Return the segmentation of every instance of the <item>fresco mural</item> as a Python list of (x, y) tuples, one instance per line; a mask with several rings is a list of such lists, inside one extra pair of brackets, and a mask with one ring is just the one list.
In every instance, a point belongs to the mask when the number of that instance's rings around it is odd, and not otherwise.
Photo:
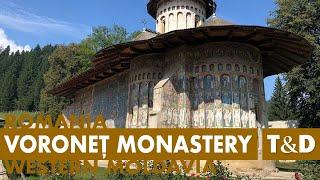
[(215, 126), (214, 112), (215, 108), (214, 105), (215, 81), (215, 77), (212, 75), (206, 75), (204, 79), (204, 83), (205, 99), (204, 104), (205, 102), (205, 127), (210, 128), (216, 127)]
[[(170, 54), (166, 57), (155, 55), (149, 55), (133, 60), (132, 66), (130, 71), (106, 81), (101, 82), (83, 90), (75, 98), (74, 103), (65, 109), (65, 114), (75, 113), (78, 114), (90, 113), (91, 116), (95, 116), (101, 113), (110, 121), (114, 121), (115, 127), (142, 128), (149, 128), (152, 120), (152, 126), (159, 128), (186, 128), (190, 127), (197, 128), (255, 128), (259, 124), (263, 124), (265, 115), (264, 103), (263, 74), (261, 71), (259, 56), (255, 56), (254, 52), (248, 54), (241, 51), (230, 48), (225, 48), (222, 50), (213, 49), (211, 45), (212, 52), (207, 49), (202, 53), (187, 53), (183, 54), (175, 53)], [(233, 54), (222, 62), (220, 58), (229, 53)], [(158, 106), (154, 110), (154, 103)], [(217, 57), (211, 57), (216, 53)], [(249, 50), (245, 48), (246, 53)]]
[(89, 114), (91, 116), (91, 120), (100, 114), (101, 114), (105, 117), (107, 121), (111, 121), (114, 126), (118, 128), (124, 128), (126, 123), (125, 121), (127, 113), (128, 87), (128, 74), (117, 75), (116, 79), (121, 77), (122, 81), (106, 80), (98, 83), (83, 90), (74, 98), (74, 103), (69, 106), (65, 108), (64, 113), (68, 119), (71, 113), (73, 113), (77, 116), (81, 115), (85, 115)]

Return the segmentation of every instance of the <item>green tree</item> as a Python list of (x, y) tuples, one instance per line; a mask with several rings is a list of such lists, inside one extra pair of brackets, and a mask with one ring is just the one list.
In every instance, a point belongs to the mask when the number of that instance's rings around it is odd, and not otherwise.
[(320, 12), (320, 0), (276, 0), (277, 9), (272, 13), (272, 17), (268, 22), (270, 26), (276, 28), (292, 32), (306, 38), (315, 47), (311, 57), (307, 62), (291, 71), (287, 75), (287, 84), (289, 92), (289, 98), (290, 106), (297, 115), (297, 117), (300, 121), (300, 127), (309, 127), (320, 128), (320, 95), (319, 91), (320, 87)]
[(268, 113), (269, 117), (269, 121), (284, 120), (293, 120), (295, 117), (290, 107), (289, 108), (288, 94), (286, 88), (284, 84), (281, 80), (280, 76), (277, 76), (275, 83), (274, 91), (271, 99), (269, 103), (269, 111)]
[(1, 77), (0, 90), (1, 88), (0, 95), (0, 110), (3, 111), (9, 111), (14, 110), (15, 106), (16, 98), (17, 98), (16, 83), (20, 66), (18, 60), (14, 57), (17, 57), (21, 54), (18, 52), (12, 55), (10, 55), (10, 47), (7, 47), (1, 54), (1, 61), (0, 59), (1, 67)]
[(40, 110), (56, 117), (61, 111), (65, 105), (69, 103), (68, 99), (61, 97), (56, 97), (49, 94), (47, 92), (55, 87), (57, 84), (62, 82), (73, 76), (74, 76), (89, 69), (90, 65), (89, 59), (91, 58), (90, 54), (87, 54), (83, 52), (79, 45), (73, 44), (66, 46), (58, 46), (55, 50), (49, 57), (48, 59), (50, 67), (44, 76), (44, 80), (45, 88), (41, 92), (40, 106)]
[(81, 47), (83, 52), (87, 54), (91, 54), (93, 57), (95, 53), (104, 48), (113, 45), (122, 43), (133, 40), (136, 37), (142, 32), (140, 31), (135, 31), (130, 34), (131, 33), (128, 33), (126, 29), (120, 26), (115, 25), (110, 28), (103, 26), (93, 27), (92, 32), (92, 34), (90, 35), (80, 43), (80, 47)]
[(84, 47), (86, 51), (87, 50), (91, 50), (92, 55), (93, 55), (98, 51), (108, 46), (121, 43), (128, 41), (128, 37), (129, 35), (125, 28), (115, 25), (113, 27), (109, 28), (105, 26), (101, 26), (95, 27), (92, 30), (92, 34), (82, 41), (80, 45)]
[(89, 69), (91, 66), (91, 60), (94, 56), (96, 52), (108, 46), (112, 45), (126, 42), (137, 36), (137, 31), (132, 34), (128, 33), (125, 28), (115, 25), (110, 28), (104, 26), (94, 27), (91, 35), (90, 35), (79, 44), (72, 44), (68, 46), (59, 46), (52, 54), (49, 58), (49, 68), (44, 77), (45, 87), (41, 92), (40, 107), (41, 111), (52, 115), (57, 116), (70, 101), (63, 97), (56, 97), (46, 93), (57, 85), (70, 78)]
[(44, 73), (46, 72), (49, 66), (48, 61), (48, 57), (53, 51), (55, 47), (49, 45), (42, 48), (39, 46), (37, 46), (29, 52), (22, 52), (18, 59), (19, 63), (21, 64), (21, 68), (19, 71), (19, 77), (17, 81), (17, 99), (16, 106), (17, 110), (34, 111), (39, 111), (40, 90), (44, 87), (43, 78)]

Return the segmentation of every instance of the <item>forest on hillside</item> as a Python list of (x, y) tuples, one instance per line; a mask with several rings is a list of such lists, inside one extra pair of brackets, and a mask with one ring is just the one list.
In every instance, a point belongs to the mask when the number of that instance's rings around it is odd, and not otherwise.
[(0, 54), (0, 98), (0, 111), (11, 111), (16, 110), (37, 111), (39, 110), (40, 94), (41, 89), (44, 87), (43, 75), (49, 68), (48, 58), (56, 48), (55, 46), (48, 45), (42, 48), (39, 46), (36, 47), (29, 52), (20, 52), (10, 53), (10, 47), (3, 49)]
[(91, 65), (91, 60), (96, 52), (105, 47), (115, 44), (126, 42), (131, 40), (139, 34), (139, 31), (128, 33), (126, 29), (119, 26), (115, 25), (110, 28), (103, 26), (93, 28), (92, 33), (78, 44), (74, 43), (67, 45), (48, 45), (43, 47), (37, 46), (30, 51), (17, 52), (11, 53), (9, 46), (5, 48), (0, 48), (0, 112), (23, 111), (35, 112), (39, 111), (52, 114), (56, 116), (69, 101), (63, 98), (54, 97), (46, 92), (66, 79), (89, 69)]

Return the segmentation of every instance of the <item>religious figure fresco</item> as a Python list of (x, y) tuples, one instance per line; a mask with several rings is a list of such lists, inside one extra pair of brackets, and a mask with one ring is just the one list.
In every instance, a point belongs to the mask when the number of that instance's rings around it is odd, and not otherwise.
[(232, 116), (231, 110), (232, 108), (232, 103), (231, 86), (231, 80), (229, 75), (222, 75), (221, 78), (221, 93), (222, 91), (221, 96), (223, 112), (223, 121), (224, 127), (229, 127), (231, 126)]
[(248, 98), (247, 93), (243, 92), (241, 92), (240, 99), (241, 115), (241, 119), (242, 127), (246, 128), (248, 123), (248, 110), (249, 112), (248, 105)]
[(154, 82), (149, 82), (148, 87), (148, 107), (152, 109), (153, 108), (153, 104), (154, 92)]
[(211, 75), (207, 75), (205, 78), (204, 84), (205, 98), (205, 121), (206, 127), (210, 127), (211, 128), (215, 127), (214, 122), (214, 101), (215, 93), (214, 95), (215, 87), (215, 80), (214, 76)]
[(230, 76), (228, 75), (222, 75), (221, 78), (221, 89), (224, 90), (230, 90), (231, 88)]
[(193, 88), (194, 98), (195, 102), (193, 108), (193, 119), (194, 123), (193, 123), (195, 127), (199, 127), (200, 128), (205, 126), (204, 122), (205, 116), (204, 118), (205, 114), (204, 92), (204, 78), (201, 76), (194, 78), (194, 90)]
[(246, 92), (247, 90), (247, 81), (245, 77), (244, 76), (240, 76), (239, 79), (239, 85), (240, 89), (242, 92)]
[(186, 77), (182, 74), (183, 75), (179, 75), (179, 86), (181, 87), (181, 91), (180, 91), (178, 96), (179, 100), (179, 104), (178, 102), (179, 108), (178, 106), (179, 112), (179, 116), (178, 125), (181, 127), (187, 127), (188, 120), (187, 117), (187, 105), (186, 105), (188, 97), (187, 96), (187, 81)]
[(233, 93), (233, 106), (232, 104), (233, 110), (233, 127), (241, 127), (241, 121), (240, 104), (240, 97), (239, 92), (235, 91)]
[(223, 117), (221, 103), (217, 103), (220, 105), (214, 107), (216, 107), (215, 113), (215, 117), (216, 127), (219, 128), (223, 127), (223, 119), (222, 119)]
[(250, 128), (256, 127), (256, 112), (252, 110), (250, 110), (249, 117), (250, 118), (249, 123), (249, 128)]
[(234, 111), (234, 127), (239, 128), (241, 127), (241, 109), (239, 108), (235, 108)]
[(205, 101), (206, 103), (210, 103), (214, 102), (214, 94), (215, 86), (214, 88), (215, 84), (215, 78), (211, 75), (207, 75), (204, 80), (204, 85), (205, 97)]
[(234, 75), (233, 78), (232, 84), (233, 82), (232, 86), (232, 90), (234, 91), (238, 91), (239, 89), (239, 76), (238, 75)]
[(132, 99), (132, 124), (130, 124), (134, 127), (136, 127), (138, 124), (138, 119), (139, 103), (139, 98), (140, 84), (133, 84), (132, 87), (132, 97), (131, 95)]

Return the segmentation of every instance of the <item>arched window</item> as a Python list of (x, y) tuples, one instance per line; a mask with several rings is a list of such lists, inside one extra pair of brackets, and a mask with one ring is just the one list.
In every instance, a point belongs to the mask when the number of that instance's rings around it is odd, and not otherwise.
[(235, 66), (235, 70), (239, 72), (240, 71), (240, 67), (237, 63)]
[(183, 24), (182, 26), (183, 21), (182, 23), (183, 17), (183, 13), (181, 12), (180, 11), (177, 15), (177, 29), (183, 29)]
[(212, 64), (210, 66), (210, 71), (215, 71), (215, 66), (216, 65)]
[(165, 17), (163, 16), (160, 21), (160, 33), (165, 33), (166, 21)]
[(186, 24), (187, 28), (192, 28), (192, 22), (191, 17), (191, 13), (187, 13), (186, 18)]
[(223, 71), (223, 65), (222, 64), (218, 64), (218, 71)]
[(207, 72), (207, 66), (206, 65), (202, 65), (202, 69), (201, 67), (202, 71), (203, 72)]
[(196, 15), (195, 18), (195, 27), (199, 27), (200, 25), (200, 16)]
[(171, 13), (169, 15), (168, 25), (169, 27), (169, 31), (171, 31), (175, 29), (174, 25), (175, 27), (174, 20), (174, 15), (175, 14)]
[(231, 64), (227, 64), (226, 69), (228, 70), (226, 71), (231, 71), (232, 69), (232, 68)]

